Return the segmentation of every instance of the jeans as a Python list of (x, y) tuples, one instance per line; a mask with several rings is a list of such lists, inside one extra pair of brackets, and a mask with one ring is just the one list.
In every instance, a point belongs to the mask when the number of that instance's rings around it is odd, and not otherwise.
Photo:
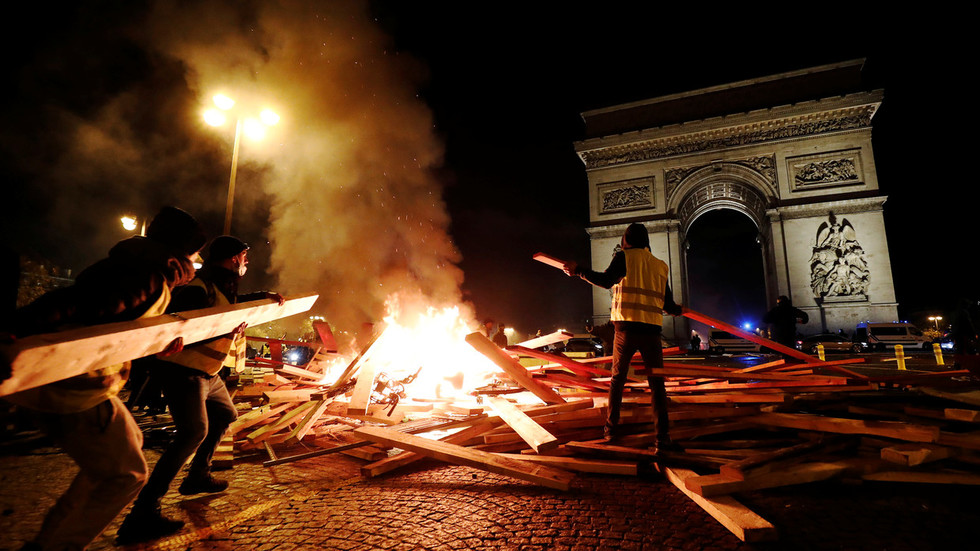
[[(652, 331), (616, 330), (613, 349), (613, 366), (609, 394), (608, 415), (605, 430), (607, 435), (616, 435), (620, 417), (622, 398), (632, 358), (639, 350), (646, 369), (662, 368), (663, 362), (661, 331), (659, 327), (651, 326), (657, 329)], [(658, 440), (669, 440), (668, 402), (663, 377), (648, 376), (648, 384), (652, 394), (652, 403), (655, 415), (657, 436)]]
[(211, 377), (187, 370), (159, 368), (153, 375), (159, 382), (176, 428), (174, 439), (159, 459), (137, 501), (138, 506), (155, 506), (165, 494), (181, 468), (190, 456), (194, 454), (187, 477), (203, 477), (209, 475), (212, 456), (226, 429), (238, 416), (224, 381), (218, 376)]

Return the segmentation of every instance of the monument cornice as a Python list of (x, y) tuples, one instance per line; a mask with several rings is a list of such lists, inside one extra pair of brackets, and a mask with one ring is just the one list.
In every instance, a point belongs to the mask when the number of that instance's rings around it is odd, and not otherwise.
[(846, 199), (799, 205), (781, 206), (767, 210), (766, 213), (771, 222), (782, 220), (809, 218), (816, 216), (826, 216), (830, 211), (836, 215), (861, 213), (873, 211), (882, 211), (888, 196), (880, 195), (878, 196)]
[(729, 148), (859, 129), (870, 128), (871, 120), (880, 104), (882, 96), (881, 91), (876, 91), (807, 102), (726, 116), (578, 142), (575, 147), (587, 170)]
[[(621, 237), (631, 222), (632, 221), (616, 221), (616, 223), (587, 227), (586, 231), (592, 239), (615, 237)], [(676, 231), (680, 227), (680, 223), (676, 218), (664, 219), (660, 219), (640, 221), (651, 233), (662, 232), (672, 230)]]

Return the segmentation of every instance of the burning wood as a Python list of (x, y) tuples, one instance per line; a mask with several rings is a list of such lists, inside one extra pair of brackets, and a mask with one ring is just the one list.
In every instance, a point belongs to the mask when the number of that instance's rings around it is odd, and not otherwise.
[[(655, 467), (741, 539), (754, 542), (775, 537), (774, 528), (733, 499), (729, 494), (841, 477), (954, 484), (977, 484), (980, 432), (971, 430), (980, 420), (977, 393), (961, 392), (972, 383), (959, 371), (903, 373), (901, 378), (874, 376), (859, 372), (861, 359), (822, 361), (795, 351), (781, 359), (738, 368), (717, 365), (665, 348), (675, 358), (653, 373), (666, 379), (672, 437), (684, 452), (658, 452), (650, 448), (656, 440), (650, 396), (640, 361), (624, 396), (621, 423), (628, 434), (614, 443), (601, 441), (611, 357), (577, 360), (531, 347), (568, 338), (563, 332), (502, 349), (481, 334), (467, 332), (454, 324), (456, 343), (430, 345), (418, 356), (407, 347), (405, 329), (389, 324), (353, 358), (341, 356), (326, 341), (310, 345), (320, 351), (305, 365), (265, 361), (250, 362), (251, 375), (235, 397), (253, 407), (230, 427), (235, 450), (267, 450), (269, 467), (333, 453), (355, 454), (370, 462), (361, 469), (364, 476), (380, 476), (427, 457), (497, 473), (561, 490), (569, 489), (576, 472), (632, 475)], [(288, 456), (274, 449), (300, 443), (320, 449)], [(684, 315), (735, 329), (689, 310)], [(525, 368), (524, 360), (546, 363)], [(772, 350), (776, 344), (754, 336)], [(327, 326), (317, 332), (333, 338)], [(385, 449), (403, 450), (385, 457)]]

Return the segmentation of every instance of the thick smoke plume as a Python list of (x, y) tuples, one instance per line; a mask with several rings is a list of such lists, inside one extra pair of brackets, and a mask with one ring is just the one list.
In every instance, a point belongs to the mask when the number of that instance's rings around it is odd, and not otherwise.
[(457, 252), (446, 231), (449, 223), (439, 184), (429, 172), (442, 161), (442, 146), (434, 133), (431, 113), (415, 93), (425, 68), (405, 56), (395, 53), (360, 2), (257, 2), (248, 10), (241, 2), (205, 3), (189, 10), (186, 3), (160, 3), (150, 17), (152, 44), (186, 64), (189, 85), (205, 104), (216, 91), (238, 97), (241, 108), (257, 111), (268, 104), (283, 116), (262, 146), (242, 143), (242, 160), (264, 164), (262, 186), (270, 198), (271, 269), (278, 275), (279, 290), (286, 293), (320, 292), (317, 308), (334, 327), (358, 329), (363, 323), (381, 320), (385, 300), (396, 293), (436, 305), (458, 303), (461, 278)]

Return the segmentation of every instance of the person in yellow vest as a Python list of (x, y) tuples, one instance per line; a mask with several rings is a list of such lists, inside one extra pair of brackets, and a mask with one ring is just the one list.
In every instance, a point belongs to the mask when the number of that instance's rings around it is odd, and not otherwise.
[[(217, 446), (230, 423), (236, 419), (237, 413), (221, 373), (224, 369), (243, 369), (246, 350), (244, 334), (245, 323), (230, 334), (189, 346), (178, 353), (156, 361), (149, 371), (162, 390), (176, 429), (174, 439), (158, 460), (148, 480), (118, 532), (117, 543), (126, 545), (160, 538), (179, 531), (183, 525), (182, 521), (169, 519), (161, 514), (160, 501), (188, 458), (194, 455), (187, 474), (177, 490), (184, 495), (221, 492), (228, 488), (228, 482), (214, 477), (211, 473), (211, 460)], [(284, 303), (284, 298), (277, 293), (261, 292), (245, 295), (238, 295), (238, 286), (248, 267), (248, 245), (233, 236), (219, 236), (212, 241), (203, 267), (189, 284), (176, 290), (169, 311), (179, 312), (268, 298)]]
[[(116, 395), (129, 377), (130, 361), (6, 396), (10, 402), (33, 411), (38, 425), (79, 466), (79, 471), (69, 487), (48, 513), (36, 538), (24, 545), (24, 549), (85, 549), (135, 497), (146, 480), (147, 466), (142, 450), (142, 433), (126, 406)], [(28, 305), (14, 312), (9, 327), (15, 336), (45, 333), (82, 326), (132, 320), (164, 314), (176, 286), (188, 283), (195, 274), (193, 262), (207, 241), (203, 229), (191, 215), (175, 207), (166, 207), (150, 222), (145, 237), (137, 236), (121, 241), (110, 250), (108, 256), (81, 272), (71, 286), (50, 292)], [(162, 354), (174, 353), (182, 348), (182, 339), (176, 339)]]
[[(663, 312), (680, 316), (682, 308), (674, 302), (669, 283), (669, 270), (667, 264), (651, 253), (647, 230), (642, 224), (634, 223), (628, 226), (621, 240), (622, 250), (615, 254), (608, 268), (603, 273), (581, 268), (574, 262), (567, 262), (563, 268), (567, 275), (580, 277), (596, 286), (612, 289), (611, 320), (615, 328), (613, 351), (612, 379), (610, 384), (608, 414), (605, 430), (606, 440), (615, 440), (623, 435), (619, 424), (622, 398), (631, 360), (638, 350), (647, 370), (663, 367), (662, 338)], [(658, 451), (669, 451), (678, 449), (669, 439), (667, 400), (663, 377), (648, 375), (656, 421)]]

